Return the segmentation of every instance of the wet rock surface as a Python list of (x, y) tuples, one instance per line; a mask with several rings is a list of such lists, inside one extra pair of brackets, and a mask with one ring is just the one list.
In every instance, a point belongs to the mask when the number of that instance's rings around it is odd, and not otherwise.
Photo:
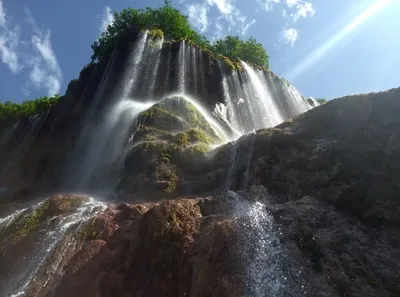
[[(158, 180), (162, 183), (157, 191), (150, 187), (161, 160), (167, 156), (149, 148), (138, 158), (153, 165), (147, 172), (149, 184), (142, 182), (142, 195), (134, 196), (135, 191), (122, 193), (120, 199), (130, 204), (111, 205), (80, 221), (71, 220), (73, 228), (66, 231), (45, 259), (35, 278), (26, 289), (26, 296), (193, 296), (263, 296), (267, 293), (276, 296), (385, 296), (392, 297), (400, 295), (400, 211), (399, 207), (400, 153), (400, 89), (384, 92), (337, 99), (271, 129), (264, 129), (202, 155), (204, 161), (197, 165), (195, 157), (186, 158), (193, 167), (184, 171), (175, 163), (166, 161)], [(42, 203), (48, 206), (38, 214), (33, 208), (27, 218), (33, 218), (34, 228), (25, 228), (25, 219), (5, 228), (13, 232), (1, 233), (2, 245), (8, 256), (0, 259), (0, 287), (10, 283), (8, 268), (21, 269), (25, 263), (17, 256), (41, 251), (32, 247), (44, 234), (42, 224), (56, 225), (52, 218), (69, 217), (87, 203), (88, 199), (71, 196), (56, 196)], [(170, 185), (174, 170), (187, 187), (183, 187), (174, 195), (157, 198), (157, 194)], [(185, 192), (204, 194), (178, 199)], [(168, 143), (169, 135), (156, 131)], [(127, 166), (126, 171), (132, 174), (136, 168)], [(17, 240), (10, 245), (10, 238)], [(161, 200), (168, 197), (174, 200)], [(224, 192), (229, 189), (236, 192)]]

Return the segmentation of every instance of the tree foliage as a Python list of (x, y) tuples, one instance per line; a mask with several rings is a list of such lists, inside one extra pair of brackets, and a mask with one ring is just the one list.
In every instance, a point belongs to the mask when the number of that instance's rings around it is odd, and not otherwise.
[(326, 103), (328, 101), (324, 98), (316, 98), (315, 100), (321, 105)]
[(205, 50), (208, 50), (217, 55), (225, 56), (235, 60), (240, 59), (250, 62), (259, 66), (268, 67), (268, 57), (266, 52), (262, 45), (253, 38), (243, 42), (239, 37), (229, 36), (222, 40), (217, 40), (213, 45), (203, 36), (197, 33), (190, 25), (187, 16), (183, 15), (180, 11), (172, 7), (171, 1), (165, 0), (164, 6), (156, 9), (149, 7), (142, 9), (136, 9), (128, 8), (123, 10), (119, 13), (114, 13), (114, 21), (100, 37), (91, 47), (93, 51), (92, 61), (100, 60), (112, 51), (120, 34), (130, 27), (134, 25), (143, 30), (148, 30), (161, 29), (165, 37), (177, 40), (185, 39), (190, 40)]
[(35, 114), (40, 113), (47, 110), (59, 102), (60, 97), (61, 96), (57, 94), (52, 97), (40, 97), (33, 100), (24, 101), (20, 104), (11, 102), (12, 101), (7, 101), (3, 103), (0, 102), (0, 121), (9, 121)]
[(212, 45), (212, 50), (215, 54), (228, 57), (232, 59), (240, 59), (247, 62), (250, 62), (256, 65), (268, 67), (268, 56), (263, 46), (259, 43), (252, 37), (246, 41), (241, 40), (238, 36), (228, 36), (224, 39), (218, 40)]

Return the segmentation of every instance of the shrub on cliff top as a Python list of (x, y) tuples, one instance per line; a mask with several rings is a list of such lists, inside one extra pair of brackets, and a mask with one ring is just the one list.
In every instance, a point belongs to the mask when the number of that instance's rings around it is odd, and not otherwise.
[(32, 115), (43, 112), (49, 109), (59, 102), (60, 97), (61, 96), (57, 94), (52, 97), (46, 97), (48, 96), (41, 97), (31, 100), (25, 101), (20, 104), (9, 101), (2, 103), (0, 101), (0, 122), (4, 122), (13, 121), (20, 118)]
[(326, 103), (328, 101), (324, 98), (316, 98), (315, 100), (321, 105)]
[(165, 0), (164, 6), (156, 9), (148, 7), (145, 9), (136, 9), (128, 8), (123, 10), (119, 13), (114, 13), (114, 20), (112, 24), (108, 26), (107, 30), (101, 34), (100, 38), (91, 45), (93, 52), (92, 61), (100, 60), (112, 51), (119, 36), (123, 31), (134, 25), (141, 29), (149, 29), (153, 34), (157, 29), (157, 36), (161, 35), (159, 31), (161, 29), (165, 36), (177, 40), (189, 40), (196, 44), (203, 49), (209, 51), (218, 56), (225, 56), (231, 59), (236, 60), (240, 59), (263, 67), (268, 67), (268, 56), (263, 46), (253, 38), (246, 41), (241, 40), (238, 36), (229, 36), (222, 40), (218, 40), (212, 45), (207, 38), (197, 33), (189, 24), (188, 17), (184, 15), (178, 10), (172, 7), (171, 1)]

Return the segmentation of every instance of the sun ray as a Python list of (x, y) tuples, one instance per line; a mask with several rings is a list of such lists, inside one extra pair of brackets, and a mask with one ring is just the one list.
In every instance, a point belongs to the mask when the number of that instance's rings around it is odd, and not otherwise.
[(320, 46), (310, 53), (308, 56), (298, 63), (286, 74), (284, 76), (291, 80), (295, 79), (304, 72), (320, 60), (331, 50), (346, 37), (361, 25), (382, 9), (387, 6), (393, 3), (393, 0), (375, 0), (369, 7), (359, 14), (350, 22), (330, 38)]

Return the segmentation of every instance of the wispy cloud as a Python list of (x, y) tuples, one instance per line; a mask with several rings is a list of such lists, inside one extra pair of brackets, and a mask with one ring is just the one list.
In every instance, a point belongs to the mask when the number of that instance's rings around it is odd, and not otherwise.
[(279, 3), (280, 3), (280, 0), (257, 0), (257, 1), (264, 10), (268, 12), (272, 11), (273, 9), (274, 4)]
[(51, 33), (49, 29), (40, 30), (27, 8), (25, 11), (27, 16), (26, 20), (32, 26), (32, 34), (29, 41), (21, 40), (21, 30), (20, 24), (13, 25), (9, 23), (7, 15), (2, 0), (0, 0), (0, 53), (1, 61), (8, 66), (11, 72), (15, 74), (24, 68), (29, 71), (27, 84), (23, 88), (24, 92), (29, 92), (29, 87), (33, 86), (40, 89), (46, 89), (49, 96), (59, 93), (61, 87), (62, 73), (51, 45)]
[(20, 71), (22, 67), (19, 60), (17, 53), (17, 49), (19, 44), (20, 38), (20, 30), (19, 26), (14, 26), (13, 28), (9, 28), (10, 24), (8, 24), (5, 10), (3, 4), (2, 0), (0, 0), (0, 57), (2, 62), (7, 65), (12, 73), (16, 73)]
[(214, 6), (214, 4), (223, 15), (229, 15), (233, 13), (236, 9), (232, 3), (231, 0), (206, 0), (206, 3), (211, 6)]
[(5, 13), (3, 5), (3, 2), (0, 0), (0, 27), (6, 26), (5, 25), (6, 20)]
[(212, 41), (214, 41), (218, 39), (221, 39), (224, 35), (224, 26), (217, 20), (215, 23), (215, 28), (214, 33), (211, 38)]
[[(237, 8), (232, 0), (203, 0), (199, 2), (186, 5), (186, 13), (188, 16), (189, 22), (198, 30), (202, 33), (208, 32), (208, 28), (215, 28), (215, 32), (213, 30), (211, 39), (214, 40), (220, 38), (234, 30), (242, 35), (246, 35), (249, 29), (256, 21), (255, 19), (248, 19), (238, 7)], [(213, 18), (209, 17), (211, 13), (215, 14), (217, 11), (217, 16)], [(179, 1), (182, 3), (187, 1)], [(279, 0), (272, 0), (277, 1)]]
[(295, 42), (298, 40), (298, 31), (294, 28), (286, 28), (288, 29), (284, 29), (279, 35), (279, 39), (280, 37), (282, 39), (284, 43), (289, 44), (293, 47)]
[(195, 4), (191, 4), (187, 6), (187, 12), (189, 20), (190, 23), (197, 29), (202, 33), (206, 32), (209, 24), (208, 23), (208, 7), (204, 4), (197, 3)]
[(31, 69), (29, 73), (29, 83), (33, 84), (36, 88), (42, 88), (46, 89), (49, 96), (59, 93), (61, 87), (62, 77), (62, 73), (55, 54), (52, 48), (51, 41), (51, 33), (49, 29), (42, 30), (37, 26), (36, 22), (27, 9), (26, 11), (27, 17), (27, 21), (31, 24), (33, 33), (31, 37), (31, 42), (33, 49), (33, 54), (31, 59), (27, 62)]
[[(311, 2), (299, 1), (297, 1), (297, 3), (292, 6), (295, 6), (296, 10), (295, 12), (291, 14), (292, 17), (294, 22), (296, 22), (301, 18), (305, 18), (314, 16), (315, 13), (315, 9), (313, 7)], [(294, 1), (296, 0), (288, 0), (290, 1)]]
[(107, 28), (114, 20), (114, 16), (110, 7), (106, 6), (103, 9), (103, 11), (101, 17), (101, 24), (99, 29), (100, 31), (100, 33), (102, 33), (107, 30)]
[[(315, 10), (311, 2), (302, 0), (256, 0), (257, 2), (265, 11), (270, 12), (273, 10), (274, 5), (279, 3), (286, 7), (282, 10), (281, 17), (292, 24), (290, 28), (286, 28), (281, 31), (278, 35), (279, 39), (284, 43), (289, 44), (293, 47), (295, 42), (298, 40), (299, 36), (298, 31), (293, 26), (299, 19), (304, 18), (313, 17), (315, 14)], [(288, 24), (285, 25), (288, 26)]]
[(246, 35), (249, 28), (254, 24), (255, 24), (256, 20), (254, 19), (253, 19), (248, 22), (243, 24), (242, 28), (241, 26), (241, 31), (239, 32), (243, 35)]

